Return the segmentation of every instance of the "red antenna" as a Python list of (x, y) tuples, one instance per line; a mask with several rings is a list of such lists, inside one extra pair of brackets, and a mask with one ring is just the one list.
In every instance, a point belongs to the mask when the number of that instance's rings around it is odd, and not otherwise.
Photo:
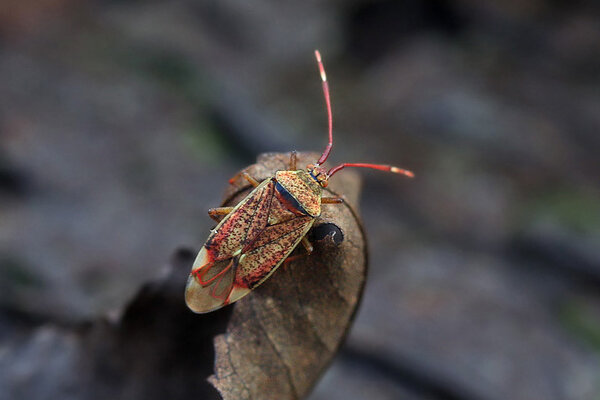
[(323, 153), (319, 159), (316, 164), (319, 165), (323, 164), (327, 159), (331, 151), (333, 145), (332, 130), (332, 115), (330, 99), (329, 90), (328, 84), (324, 67), (320, 53), (318, 50), (315, 50), (315, 55), (317, 60), (322, 81), (323, 90), (328, 114), (328, 127), (329, 141)]
[(357, 167), (375, 169), (395, 173), (404, 175), (413, 178), (415, 174), (411, 171), (407, 170), (393, 166), (377, 164), (363, 163), (344, 163), (330, 169), (327, 174), (328, 178), (337, 172), (346, 167)]
[[(318, 166), (324, 163), (328, 158), (333, 146), (332, 129), (332, 115), (330, 97), (328, 84), (324, 67), (319, 50), (315, 50), (315, 55), (317, 60), (322, 81), (323, 90), (328, 114), (328, 127), (329, 141), (323, 153), (316, 164)], [(414, 173), (408, 170), (388, 165), (364, 163), (344, 163), (330, 169), (327, 174), (327, 178), (331, 177), (335, 173), (346, 167), (354, 167), (367, 168), (385, 171), (404, 175), (411, 178), (414, 178)]]

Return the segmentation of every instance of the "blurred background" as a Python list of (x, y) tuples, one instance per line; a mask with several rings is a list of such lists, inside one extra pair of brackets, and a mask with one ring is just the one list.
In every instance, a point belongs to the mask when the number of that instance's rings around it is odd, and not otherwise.
[(140, 284), (157, 275), (174, 249), (182, 245), (199, 248), (212, 224), (205, 210), (219, 204), (228, 178), (264, 151), (321, 150), (326, 142), (326, 113), (313, 51), (318, 47), (323, 55), (331, 87), (335, 144), (330, 163), (357, 161), (390, 163), (414, 170), (414, 181), (366, 170), (361, 209), (370, 244), (370, 273), (360, 311), (344, 347), (309, 399), (599, 399), (600, 391), (600, 5), (591, 1), (449, 1), (439, 0), (263, 1), (3, 0), (0, 5), (0, 339), (19, 337), (18, 319), (27, 316), (66, 323), (82, 321), (113, 310), (131, 297)]

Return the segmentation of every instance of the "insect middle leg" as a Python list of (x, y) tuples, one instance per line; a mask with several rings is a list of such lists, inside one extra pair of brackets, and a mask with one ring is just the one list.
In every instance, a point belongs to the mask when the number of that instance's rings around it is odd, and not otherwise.
[(218, 222), (220, 221), (220, 216), (223, 216), (228, 214), (235, 208), (233, 207), (219, 207), (215, 208), (210, 208), (208, 211), (208, 215), (213, 219)]

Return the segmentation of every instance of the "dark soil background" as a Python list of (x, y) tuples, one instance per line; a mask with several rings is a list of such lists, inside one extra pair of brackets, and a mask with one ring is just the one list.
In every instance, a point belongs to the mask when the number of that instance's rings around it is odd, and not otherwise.
[[(220, 203), (229, 178), (263, 151), (321, 150), (326, 142), (326, 114), (313, 49), (321, 49), (329, 78), (333, 106), (335, 144), (331, 162), (366, 161), (395, 164), (416, 171), (415, 180), (363, 170), (364, 183), (361, 209), (370, 244), (370, 271), (361, 308), (344, 347), (309, 399), (599, 399), (600, 385), (600, 7), (593, 1), (359, 1), (136, 1), (10, 0), (0, 3), (0, 377), (33, 385), (29, 372), (39, 360), (27, 356), (27, 339), (34, 328), (44, 323), (75, 324), (112, 311), (130, 299), (141, 284), (159, 275), (175, 248), (184, 245), (199, 250), (212, 224), (205, 211)], [(17, 342), (20, 354), (11, 353)]]

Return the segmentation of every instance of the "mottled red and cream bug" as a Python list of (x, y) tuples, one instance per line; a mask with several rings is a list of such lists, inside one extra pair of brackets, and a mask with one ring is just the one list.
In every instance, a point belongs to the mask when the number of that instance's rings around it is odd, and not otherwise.
[(345, 167), (362, 167), (402, 174), (411, 177), (415, 176), (410, 171), (387, 165), (359, 163), (344, 163), (327, 170), (320, 166), (327, 160), (333, 146), (332, 131), (332, 116), (328, 84), (320, 53), (315, 51), (321, 77), (328, 116), (329, 143), (315, 164), (308, 165), (305, 170), (296, 168), (296, 154), (292, 152), (288, 170), (277, 171), (273, 177), (259, 182), (245, 172), (240, 173), (254, 188), (247, 196), (234, 207), (211, 208), (208, 215), (218, 220), (219, 216), (225, 216), (212, 231), (194, 262), (187, 284), (185, 294), (186, 303), (191, 310), (198, 313), (207, 313), (239, 300), (271, 276), (301, 242), (308, 253), (312, 253), (312, 246), (305, 236), (321, 213), (321, 205), (326, 204), (339, 204), (343, 202), (341, 198), (331, 197), (322, 197), (322, 188), (326, 187), (331, 176)]

